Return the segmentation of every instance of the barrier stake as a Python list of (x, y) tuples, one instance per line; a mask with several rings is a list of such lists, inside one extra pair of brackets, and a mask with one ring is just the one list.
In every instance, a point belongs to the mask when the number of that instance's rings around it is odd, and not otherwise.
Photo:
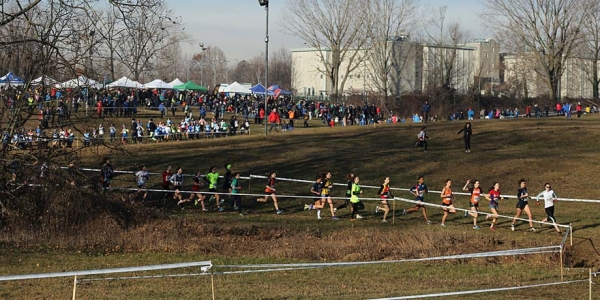
[(211, 283), (212, 295), (212, 299), (214, 300), (216, 299), (215, 296), (214, 278), (214, 273), (211, 273)]
[(573, 246), (573, 234), (572, 223), (569, 224), (570, 238), (570, 246)]
[(392, 217), (392, 224), (395, 224), (395, 210), (396, 200), (394, 196), (393, 201)]
[(561, 245), (559, 254), (560, 256), (560, 275), (561, 281), (564, 281), (563, 272), (563, 246)]
[(77, 280), (77, 276), (74, 276), (74, 281), (73, 292), (72, 299), (75, 300), (76, 298), (76, 292)]
[(589, 300), (592, 300), (592, 271), (590, 267), (589, 272)]

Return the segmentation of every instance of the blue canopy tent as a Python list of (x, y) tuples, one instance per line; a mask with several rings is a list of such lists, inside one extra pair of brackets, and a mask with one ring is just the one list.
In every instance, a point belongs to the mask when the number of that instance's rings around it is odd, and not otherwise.
[(277, 85), (273, 85), (268, 88), (268, 91), (274, 93), (277, 97), (281, 95), (291, 95), (293, 94), (289, 91), (284, 90), (282, 89)]
[[(253, 93), (251, 94), (264, 95), (265, 91), (265, 87), (261, 84), (260, 83), (250, 88), (250, 91)], [(275, 95), (274, 94), (272, 91), (268, 91), (268, 95), (271, 96)]]
[(11, 72), (9, 72), (9, 73), (2, 77), (0, 77), (0, 85), (21, 85), (25, 84), (25, 81), (20, 78), (13, 73)]

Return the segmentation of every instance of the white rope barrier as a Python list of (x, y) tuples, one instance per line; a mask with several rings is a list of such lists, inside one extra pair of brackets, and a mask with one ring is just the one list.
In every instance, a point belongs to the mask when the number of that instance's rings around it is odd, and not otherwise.
[[(562, 198), (556, 198), (560, 201), (575, 202), (600, 203), (600, 200), (584, 199)], [(277, 177), (277, 180), (284, 181), (304, 183), (314, 183), (314, 181), (294, 179), (288, 178), (283, 178)], [(404, 188), (396, 188), (390, 187), (390, 190), (410, 192), (410, 189)], [(261, 175), (249, 175), (249, 179), (256, 178), (260, 178), (265, 179), (268, 177)], [(471, 196), (471, 193), (457, 192), (453, 192), (454, 195), (458, 195)], [(502, 199), (503, 198), (517, 199), (517, 196), (511, 195), (502, 195)], [(367, 188), (378, 189), (379, 187), (377, 186), (361, 185), (361, 188)], [(428, 189), (428, 193), (441, 194), (441, 191), (429, 190)], [(347, 184), (337, 183), (333, 183), (334, 186), (347, 186)]]
[[(599, 203), (600, 205), (600, 200), (588, 199), (560, 198), (556, 198), (560, 201), (572, 202), (595, 203)], [(315, 181), (308, 180), (296, 179), (280, 177), (276, 177), (278, 181), (283, 181), (303, 183), (311, 184)], [(248, 176), (242, 176), (239, 178), (246, 180), (250, 180), (254, 178), (261, 179), (266, 179), (269, 177), (262, 175), (256, 175), (252, 174)], [(77, 168), (81, 171), (100, 172), (100, 169), (88, 168)], [(134, 175), (137, 171), (119, 171), (115, 170), (114, 173), (121, 174), (130, 174)], [(397, 191), (410, 192), (410, 189), (404, 188), (394, 188), (392, 187), (389, 189)], [(379, 187), (377, 186), (361, 185), (361, 188), (378, 189)], [(454, 195), (470, 196), (470, 193), (458, 192), (453, 192)], [(511, 195), (502, 195), (503, 198), (515, 199), (518, 197)], [(346, 188), (347, 184), (339, 183), (333, 183), (334, 186), (342, 186)], [(428, 193), (441, 194), (441, 191), (429, 190), (428, 189)], [(149, 171), (148, 175), (162, 175), (162, 173), (150, 172)], [(182, 174), (186, 177), (194, 177), (194, 174)], [(62, 167), (62, 169), (67, 169), (67, 167)], [(201, 175), (201, 177), (205, 177), (207, 175)], [(224, 178), (222, 175), (218, 178)]]
[(65, 277), (78, 276), (93, 275), (119, 273), (134, 272), (157, 270), (170, 269), (194, 267), (202, 267), (204, 271), (210, 269), (212, 265), (211, 261), (198, 261), (200, 262), (179, 263), (171, 264), (153, 265), (134, 267), (130, 267), (106, 269), (76, 271), (64, 272), (48, 273), (32, 274), (18, 275), (0, 276), (0, 281), (6, 281), (30, 279), (55, 278), (58, 277)]
[(313, 269), (324, 268), (322, 267), (306, 267), (304, 268), (281, 268), (273, 269), (251, 270), (230, 271), (222, 272), (209, 272), (199, 273), (177, 274), (155, 275), (136, 276), (120, 277), (93, 278), (91, 279), (82, 279), (78, 280), (78, 283), (84, 282), (101, 281), (117, 280), (138, 279), (152, 279), (159, 278), (182, 277), (199, 276), (222, 275), (242, 274), (253, 273), (263, 273), (267, 272), (288, 271), (304, 270)]
[(473, 294), (482, 293), (488, 293), (493, 292), (515, 290), (532, 288), (552, 286), (570, 284), (576, 283), (587, 282), (588, 278), (584, 280), (576, 280), (564, 282), (558, 282), (538, 284), (530, 285), (526, 285), (511, 287), (507, 287), (487, 289), (474, 290), (453, 292), (430, 294), (396, 297), (380, 298), (370, 299), (373, 300), (390, 300), (413, 299), (441, 297), (452, 296)]
[(349, 262), (327, 263), (308, 263), (286, 264), (259, 264), (237, 265), (213, 265), (212, 268), (230, 268), (247, 269), (260, 268), (257, 270), (245, 270), (203, 273), (154, 275), (136, 276), (81, 279), (77, 282), (111, 280), (136, 279), (167, 278), (172, 277), (198, 276), (215, 275), (243, 274), (248, 273), (257, 273), (281, 271), (290, 271), (323, 268), (334, 267), (355, 266), (398, 263), (443, 260), (492, 257), (499, 256), (509, 256), (554, 253), (560, 252), (560, 246), (547, 246), (542, 247), (519, 249), (497, 251), (455, 255), (426, 258), (408, 259), (385, 261)]
[(518, 255), (533, 254), (556, 253), (560, 251), (560, 246), (546, 246), (542, 247), (530, 248), (496, 251), (475, 253), (423, 258), (378, 261), (356, 262), (344, 262), (322, 263), (307, 263), (285, 264), (263, 264), (241, 265), (223, 265), (213, 266), (216, 268), (267, 268), (298, 267), (302, 268), (307, 267), (328, 267), (351, 266), (355, 266), (381, 264), (389, 264), (407, 262), (438, 261), (437, 260), (463, 259), (474, 258), (483, 258), (499, 256), (513, 256)]

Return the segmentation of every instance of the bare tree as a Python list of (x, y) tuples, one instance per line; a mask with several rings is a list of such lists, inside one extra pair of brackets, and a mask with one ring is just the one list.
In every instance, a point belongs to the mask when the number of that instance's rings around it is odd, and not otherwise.
[(572, 56), (574, 51), (583, 40), (583, 30), (584, 24), (593, 8), (595, 1), (579, 0), (554, 0), (550, 1), (528, 0), (484, 0), (486, 9), (481, 16), (490, 27), (511, 39), (503, 40), (504, 44), (514, 41), (521, 46), (521, 51), (532, 52), (536, 64), (541, 67), (535, 69), (539, 76), (544, 78), (548, 96), (552, 99), (558, 99), (560, 95), (559, 87), (566, 60)]
[(223, 51), (219, 47), (213, 46), (208, 46), (204, 51), (194, 54), (190, 68), (190, 73), (192, 77), (203, 85), (213, 88), (217, 85), (222, 83), (226, 80), (227, 64), (227, 59)]
[(599, 75), (598, 62), (600, 59), (600, 3), (596, 3), (592, 8), (589, 14), (583, 23), (583, 34), (584, 42), (579, 48), (576, 53), (576, 62), (580, 70), (584, 72), (586, 79), (590, 82), (592, 89), (592, 96), (594, 99), (598, 99), (600, 95), (599, 91), (600, 85), (600, 79)]
[[(307, 45), (315, 49), (319, 60), (322, 64), (318, 70), (331, 80), (331, 95), (338, 97), (344, 89), (344, 84), (349, 76), (342, 76), (341, 71), (345, 74), (350, 74), (360, 66), (365, 56), (360, 54), (368, 41), (369, 37), (365, 30), (366, 20), (364, 13), (368, 8), (370, 1), (360, 0), (290, 0), (288, 2), (282, 25), (287, 31), (298, 36), (305, 41)], [(340, 70), (343, 62), (345, 66), (345, 70)]]
[(291, 52), (283, 47), (270, 55), (269, 72), (269, 76), (271, 83), (279, 85), (282, 89), (291, 89), (292, 73), (292, 61)]
[(388, 102), (388, 98), (392, 95), (399, 96), (401, 92), (401, 86), (402, 72), (404, 68), (407, 57), (402, 48), (406, 48), (412, 46), (406, 42), (413, 28), (415, 13), (417, 9), (417, 2), (414, 0), (373, 0), (369, 7), (367, 33), (371, 38), (371, 44), (368, 51), (362, 54), (368, 56), (364, 59), (369, 61), (371, 69), (372, 80), (369, 81), (381, 95), (381, 106), (384, 107)]

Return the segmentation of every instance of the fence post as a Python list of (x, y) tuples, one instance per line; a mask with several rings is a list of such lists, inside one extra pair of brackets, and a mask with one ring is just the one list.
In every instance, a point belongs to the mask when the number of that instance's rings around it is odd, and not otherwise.
[(392, 224), (395, 224), (395, 210), (396, 200), (394, 196), (393, 201), (392, 217)]
[(592, 270), (590, 267), (589, 272), (589, 300), (592, 300), (592, 283), (593, 285), (592, 280)]
[(560, 249), (560, 275), (561, 281), (564, 281), (563, 268), (563, 247), (561, 244)]
[(74, 276), (73, 291), (72, 299), (75, 300), (76, 298), (76, 292), (77, 280), (77, 276)]
[(570, 245), (572, 248), (573, 244), (573, 232), (572, 223), (569, 224), (570, 236)]
[(212, 298), (213, 300), (217, 299), (215, 298), (215, 294), (214, 277), (214, 273), (211, 272), (211, 286), (212, 294)]

